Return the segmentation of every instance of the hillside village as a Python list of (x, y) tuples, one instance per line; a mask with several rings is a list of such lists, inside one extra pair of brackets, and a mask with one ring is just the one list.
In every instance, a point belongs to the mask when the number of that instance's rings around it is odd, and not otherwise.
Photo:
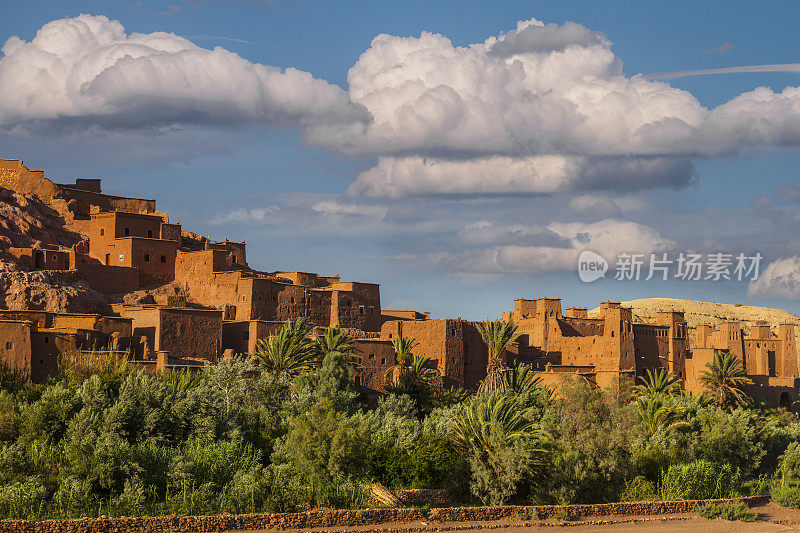
[[(382, 392), (387, 371), (397, 363), (392, 340), (411, 336), (419, 342), (418, 351), (433, 360), (442, 385), (476, 389), (486, 373), (488, 351), (474, 322), (450, 318), (436, 319), (415, 310), (382, 310), (378, 284), (361, 281), (342, 281), (341, 277), (294, 271), (263, 272), (248, 266), (245, 242), (215, 241), (188, 231), (156, 208), (156, 200), (110, 195), (102, 192), (100, 179), (78, 179), (72, 184), (57, 184), (17, 160), (0, 159), (0, 292), (0, 330), (3, 336), (0, 355), (9, 366), (26, 371), (37, 382), (56, 370), (60, 358), (97, 349), (126, 354), (130, 362), (148, 372), (199, 367), (235, 354), (253, 353), (256, 341), (273, 333), (288, 319), (307, 316), (319, 330), (331, 327), (343, 329), (355, 340), (355, 384), (373, 396)], [(564, 374), (577, 375), (600, 387), (612, 386), (622, 377), (643, 376), (647, 369), (664, 368), (676, 373), (687, 390), (700, 391), (699, 377), (719, 349), (739, 356), (754, 383), (747, 392), (769, 405), (792, 407), (800, 397), (795, 325), (789, 322), (773, 324), (758, 319), (745, 325), (735, 320), (691, 324), (675, 303), (655, 311), (646, 323), (636, 319), (630, 307), (608, 300), (590, 315), (586, 308), (563, 308), (560, 298), (517, 299), (502, 319), (516, 324), (521, 335), (506, 355), (508, 362), (529, 362), (545, 384), (553, 384)]]

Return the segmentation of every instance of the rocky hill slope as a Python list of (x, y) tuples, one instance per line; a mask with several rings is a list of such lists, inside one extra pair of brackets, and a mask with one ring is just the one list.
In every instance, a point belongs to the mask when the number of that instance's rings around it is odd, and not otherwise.
[(27, 309), (44, 310), (58, 312), (105, 312), (109, 310), (107, 298), (102, 294), (93, 290), (73, 271), (52, 271), (44, 270), (29, 272), (6, 252), (9, 247), (30, 247), (37, 248), (47, 245), (71, 246), (81, 240), (80, 235), (67, 229), (62, 218), (52, 209), (43, 203), (35, 196), (22, 194), (0, 187), (0, 309)]

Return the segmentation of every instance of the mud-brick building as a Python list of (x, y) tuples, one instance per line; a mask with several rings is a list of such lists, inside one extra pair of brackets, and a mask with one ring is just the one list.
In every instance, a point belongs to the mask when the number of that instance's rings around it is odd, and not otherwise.
[[(485, 374), (488, 357), (488, 351), (480, 336), (475, 323), (460, 319), (424, 319), (422, 320), (392, 320), (385, 322), (381, 328), (380, 339), (390, 342), (401, 336), (414, 338), (419, 344), (414, 353), (425, 356), (431, 359), (445, 387), (457, 386), (476, 389)], [(516, 345), (510, 350), (516, 353)]]
[(280, 330), (285, 322), (279, 321), (249, 320), (251, 321), (224, 321), (222, 324), (222, 347), (223, 351), (231, 350), (236, 354), (248, 354), (256, 351), (256, 344), (258, 340), (266, 338)]
[(517, 324), (519, 333), (519, 360), (531, 363), (541, 374), (541, 378), (547, 383), (555, 381), (559, 373), (577, 373), (601, 387), (613, 386), (623, 376), (633, 379), (651, 368), (666, 368), (680, 377), (684, 376), (684, 362), (687, 350), (685, 322), (681, 313), (659, 313), (657, 324), (634, 324), (631, 310), (620, 306), (619, 302), (602, 302), (598, 318), (589, 318), (586, 308), (570, 308), (562, 315), (561, 300), (557, 298), (515, 299), (514, 310), (503, 314), (504, 319)]
[(71, 184), (58, 184), (45, 177), (42, 170), (29, 170), (20, 160), (10, 159), (0, 159), (0, 187), (26, 194), (36, 195), (63, 218), (67, 227), (84, 235), (88, 234), (91, 212), (96, 211), (122, 211), (136, 213), (155, 213), (156, 200), (102, 194), (100, 179), (77, 179)]
[(222, 249), (214, 247), (206, 250), (178, 252), (175, 265), (175, 281), (193, 302), (209, 307), (222, 309), (225, 321), (282, 321), (299, 317), (307, 317), (317, 325), (357, 329), (364, 331), (379, 331), (381, 322), (380, 293), (378, 284), (340, 281), (338, 277), (324, 277), (316, 274), (296, 272), (279, 272), (271, 274), (250, 270), (240, 263), (238, 247)]
[(109, 317), (100, 315), (56, 313), (41, 311), (20, 311), (0, 310), (0, 338), (6, 339), (0, 343), (0, 355), (4, 362), (12, 368), (29, 373), (32, 380), (39, 381), (57, 370), (59, 359), (76, 353), (82, 350), (92, 350), (110, 348), (126, 350), (130, 341), (131, 321), (120, 317)]
[(103, 212), (92, 214), (89, 233), (89, 256), (107, 266), (135, 268), (139, 271), (140, 285), (150, 285), (172, 281), (175, 276), (175, 262), (181, 239), (181, 225), (167, 223), (162, 216), (123, 212)]
[(222, 352), (222, 314), (221, 310), (183, 307), (175, 307), (152, 305), (120, 305), (113, 308), (120, 316), (131, 320), (136, 359), (147, 359), (154, 358), (156, 353), (164, 353), (174, 359), (190, 359), (207, 361), (212, 363), (218, 360)]
[(800, 375), (798, 367), (795, 332), (793, 324), (781, 324), (774, 333), (771, 327), (762, 321), (750, 327), (749, 337), (738, 321), (725, 321), (715, 327), (708, 325), (700, 325), (696, 327), (691, 353), (686, 362), (687, 370), (686, 389), (696, 391), (702, 390), (700, 376), (707, 368), (707, 364), (713, 361), (715, 352), (719, 350), (730, 352), (742, 361), (747, 374), (754, 384), (746, 389), (752, 397), (769, 405), (790, 407), (800, 399)]

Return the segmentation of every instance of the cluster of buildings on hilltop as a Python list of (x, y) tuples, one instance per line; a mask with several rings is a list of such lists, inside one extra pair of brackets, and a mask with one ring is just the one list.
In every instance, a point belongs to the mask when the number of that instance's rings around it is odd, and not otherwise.
[[(72, 247), (47, 246), (1, 250), (27, 270), (71, 270), (115, 303), (107, 315), (52, 312), (28, 309), (0, 309), (0, 357), (10, 365), (28, 371), (35, 381), (56, 370), (60, 357), (97, 348), (128, 353), (130, 361), (150, 371), (201, 366), (227, 354), (253, 352), (257, 340), (275, 332), (287, 318), (308, 317), (316, 326), (345, 328), (353, 337), (360, 362), (355, 371), (356, 384), (375, 395), (383, 389), (386, 373), (396, 363), (393, 341), (400, 336), (413, 337), (420, 343), (415, 351), (434, 360), (443, 385), (475, 389), (485, 375), (488, 353), (474, 322), (458, 319), (431, 319), (429, 314), (406, 310), (382, 310), (378, 284), (341, 281), (339, 277), (302, 272), (260, 272), (247, 266), (245, 242), (214, 242), (183, 230), (163, 213), (156, 211), (155, 201), (102, 194), (99, 180), (80, 180), (68, 185), (58, 185), (14, 160), (0, 160), (0, 187), (37, 196), (63, 218), (66, 227), (83, 237)], [(569, 308), (563, 315), (560, 299), (516, 299), (514, 309), (501, 317), (516, 324), (521, 335), (508, 351), (508, 360), (530, 363), (544, 383), (554, 383), (559, 375), (572, 374), (605, 388), (622, 378), (642, 376), (647, 369), (665, 368), (678, 375), (688, 390), (700, 391), (699, 376), (718, 349), (728, 350), (741, 358), (754, 384), (749, 393), (771, 405), (792, 406), (800, 390), (793, 325), (780, 325), (775, 333), (766, 323), (753, 326), (747, 339), (739, 323), (726, 322), (715, 329), (707, 325), (696, 327), (693, 341), (682, 312), (659, 312), (655, 324), (634, 323), (631, 310), (612, 302), (602, 303), (599, 318), (589, 318), (586, 308)], [(132, 292), (156, 289), (139, 300), (127, 298)]]

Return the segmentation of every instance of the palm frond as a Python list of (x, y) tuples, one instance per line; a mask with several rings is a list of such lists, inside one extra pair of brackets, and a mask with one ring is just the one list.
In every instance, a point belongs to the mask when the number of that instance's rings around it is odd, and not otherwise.
[(714, 360), (706, 365), (708, 369), (698, 377), (706, 392), (720, 408), (733, 408), (750, 404), (750, 399), (744, 391), (744, 387), (753, 383), (746, 373), (740, 360), (730, 352), (717, 350), (714, 356)]

